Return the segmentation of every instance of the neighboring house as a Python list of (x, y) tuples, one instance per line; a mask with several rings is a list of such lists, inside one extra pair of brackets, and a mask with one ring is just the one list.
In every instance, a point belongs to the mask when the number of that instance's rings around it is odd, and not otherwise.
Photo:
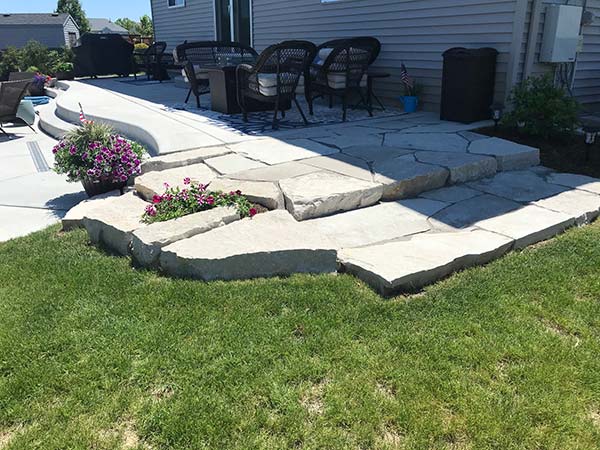
[(71, 16), (65, 13), (9, 13), (4, 14), (0, 14), (0, 49), (4, 49), (11, 46), (19, 48), (25, 46), (29, 40), (35, 40), (50, 48), (58, 48), (66, 46), (71, 47), (76, 43), (80, 35), (79, 28)]
[(108, 19), (100, 18), (88, 18), (90, 26), (90, 30), (92, 33), (109, 34), (114, 34), (129, 35), (128, 30), (113, 22)]
[(546, 8), (550, 4), (566, 4), (583, 6), (597, 17), (590, 25), (583, 27), (584, 45), (576, 63), (572, 86), (575, 97), (588, 108), (600, 110), (600, 0), (284, 0), (151, 0), (156, 41), (166, 41), (171, 48), (184, 41), (223, 39), (231, 39), (249, 42), (259, 51), (271, 44), (288, 39), (306, 39), (318, 44), (333, 38), (367, 35), (377, 37), (382, 43), (382, 52), (376, 63), (377, 67), (388, 70), (393, 76), (388, 81), (377, 84), (376, 89), (383, 97), (394, 98), (403, 93), (399, 75), (401, 62), (405, 63), (410, 73), (425, 86), (422, 100), (426, 109), (435, 110), (439, 108), (441, 92), (442, 52), (453, 47), (493, 47), (499, 51), (495, 91), (496, 101), (504, 102), (512, 86), (529, 75), (556, 70), (557, 65), (538, 63)]

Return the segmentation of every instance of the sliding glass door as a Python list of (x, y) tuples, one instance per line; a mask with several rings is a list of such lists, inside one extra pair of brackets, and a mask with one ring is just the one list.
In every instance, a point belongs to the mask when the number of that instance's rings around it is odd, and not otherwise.
[(251, 46), (251, 0), (215, 0), (216, 28), (218, 40), (227, 41), (237, 41)]

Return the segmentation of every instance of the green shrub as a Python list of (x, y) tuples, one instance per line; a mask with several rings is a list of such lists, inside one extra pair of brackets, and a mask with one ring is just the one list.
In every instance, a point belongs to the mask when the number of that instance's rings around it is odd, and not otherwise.
[(573, 98), (569, 96), (565, 89), (555, 86), (551, 74), (539, 77), (530, 77), (513, 88), (509, 100), (513, 109), (506, 113), (502, 121), (503, 125), (519, 128), (523, 133), (547, 139), (553, 137), (567, 137), (574, 133), (578, 125), (578, 119), (579, 105)]
[(74, 67), (73, 63), (69, 62), (65, 62), (59, 61), (52, 67), (52, 73), (56, 74), (58, 72), (68, 72), (72, 71)]
[(40, 72), (40, 69), (36, 66), (30, 66), (24, 71), (27, 72), (31, 72), (36, 73)]
[(0, 78), (7, 79), (10, 72), (16, 72), (20, 70), (20, 51), (14, 47), (8, 47), (2, 54), (0, 58)]
[[(31, 40), (20, 50), (20, 67), (25, 68), (33, 66), (37, 67), (42, 72), (46, 72), (48, 71), (52, 54), (47, 47), (35, 40)], [(57, 55), (57, 51), (53, 53)]]

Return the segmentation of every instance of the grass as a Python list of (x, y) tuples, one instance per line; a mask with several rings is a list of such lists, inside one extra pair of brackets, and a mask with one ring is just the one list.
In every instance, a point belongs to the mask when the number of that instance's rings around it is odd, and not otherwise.
[(574, 230), (548, 243), (509, 255), (483, 268), (464, 271), (414, 296), (384, 300), (351, 276), (295, 276), (291, 278), (210, 284), (163, 278), (153, 272), (133, 270), (126, 259), (110, 256), (89, 245), (83, 231), (61, 234), (54, 228), (0, 245), (0, 449), (412, 449), (600, 449), (600, 224)]

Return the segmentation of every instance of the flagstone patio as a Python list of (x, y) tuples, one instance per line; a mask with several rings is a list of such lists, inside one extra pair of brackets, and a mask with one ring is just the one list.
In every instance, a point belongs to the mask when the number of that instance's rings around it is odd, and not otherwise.
[[(89, 117), (109, 121), (123, 132), (146, 137), (156, 155), (144, 163), (143, 171), (127, 195), (88, 201), (68, 212), (65, 223), (86, 226), (92, 240), (124, 255), (133, 255), (136, 263), (158, 269), (171, 275), (207, 280), (248, 278), (303, 273), (349, 272), (366, 281), (382, 294), (418, 289), (459, 269), (488, 262), (512, 249), (519, 249), (553, 236), (574, 225), (580, 225), (595, 219), (600, 211), (600, 181), (575, 175), (559, 174), (539, 166), (539, 150), (471, 132), (481, 124), (466, 125), (441, 121), (432, 113), (402, 114), (356, 120), (350, 122), (268, 132), (260, 136), (244, 134), (201, 113), (167, 108), (167, 99), (182, 92), (173, 86), (155, 87), (163, 93), (153, 93), (154, 101), (124, 93), (125, 83), (101, 80), (90, 84), (74, 83), (58, 99), (55, 115), (73, 121), (77, 96), (84, 94), (97, 96), (84, 107)], [(140, 222), (143, 209), (153, 195), (163, 193), (165, 181), (172, 186), (182, 185), (184, 177), (224, 190), (241, 189), (248, 198), (271, 211), (241, 220), (226, 211), (211, 211), (160, 224), (148, 226)], [(134, 115), (144, 116), (127, 128)]]

